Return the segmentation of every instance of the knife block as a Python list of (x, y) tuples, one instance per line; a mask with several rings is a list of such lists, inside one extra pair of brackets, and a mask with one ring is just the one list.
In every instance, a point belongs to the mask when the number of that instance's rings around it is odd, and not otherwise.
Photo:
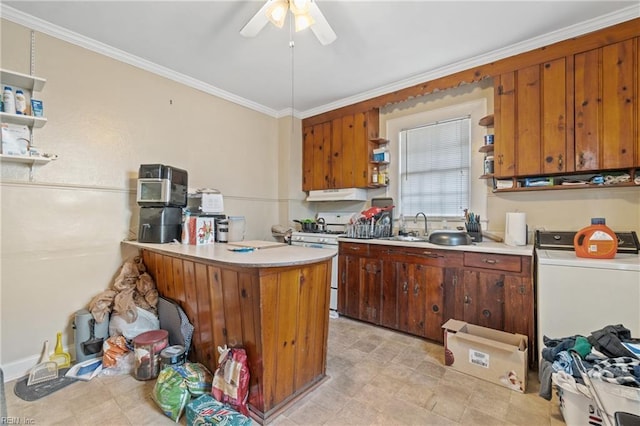
[(479, 223), (470, 223), (468, 222), (464, 224), (467, 231), (473, 242), (477, 243), (478, 242), (482, 242), (482, 233), (481, 224)]

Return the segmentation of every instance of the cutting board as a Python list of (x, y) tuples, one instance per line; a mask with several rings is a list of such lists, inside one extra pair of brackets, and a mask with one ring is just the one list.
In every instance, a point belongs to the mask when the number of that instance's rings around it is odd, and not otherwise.
[(251, 247), (257, 249), (271, 248), (275, 247), (279, 247), (287, 245), (287, 244), (279, 242), (267, 241), (255, 240), (251, 241), (242, 241), (232, 242), (226, 243), (231, 246), (246, 247)]

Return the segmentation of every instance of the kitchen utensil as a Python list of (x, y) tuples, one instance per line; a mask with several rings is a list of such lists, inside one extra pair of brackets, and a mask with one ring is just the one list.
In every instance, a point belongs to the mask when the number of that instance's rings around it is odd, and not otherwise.
[(39, 362), (32, 368), (27, 382), (27, 386), (33, 385), (52, 380), (58, 378), (58, 364), (53, 361), (47, 361), (49, 349), (49, 343), (47, 339), (43, 346), (43, 350)]
[(314, 220), (310, 219), (305, 219), (303, 220), (292, 220), (295, 222), (300, 224), (303, 232), (312, 232), (316, 231), (317, 227), (317, 223)]
[(316, 223), (317, 229), (318, 231), (323, 232), (326, 230), (326, 222), (324, 218), (320, 217), (316, 219)]
[(470, 235), (466, 232), (454, 230), (437, 230), (432, 232), (429, 236), (429, 242), (434, 244), (451, 246), (464, 245), (468, 245), (472, 243), (472, 239)]
[(104, 340), (104, 338), (95, 338), (95, 319), (91, 318), (89, 321), (90, 332), (90, 336), (88, 340), (82, 343), (82, 348), (84, 355), (90, 355), (98, 353), (102, 351)]
[(70, 367), (71, 363), (71, 358), (69, 353), (64, 352), (62, 344), (62, 333), (58, 331), (57, 336), (57, 341), (55, 349), (53, 354), (49, 357), (50, 361), (54, 361), (59, 368), (65, 368)]

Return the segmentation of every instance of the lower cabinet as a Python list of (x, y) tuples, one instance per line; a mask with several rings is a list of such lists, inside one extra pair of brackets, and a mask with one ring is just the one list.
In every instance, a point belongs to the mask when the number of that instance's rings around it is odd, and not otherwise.
[(339, 272), (340, 276), (338, 310), (342, 315), (426, 338), (443, 343), (442, 326), (450, 317), (489, 328), (527, 335), (529, 339), (530, 365), (535, 363), (534, 299), (532, 275), (532, 257), (524, 256), (428, 249), (359, 243), (339, 243)]

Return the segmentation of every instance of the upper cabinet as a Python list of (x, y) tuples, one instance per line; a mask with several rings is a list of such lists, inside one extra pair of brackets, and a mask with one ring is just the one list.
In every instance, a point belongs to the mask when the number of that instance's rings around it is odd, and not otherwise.
[(524, 68), (498, 76), (495, 81), (494, 114), (496, 139), (495, 144), (495, 176), (501, 178), (505, 177), (535, 175), (551, 173), (564, 173), (567, 169), (567, 148), (569, 139), (568, 122), (569, 113), (567, 103), (567, 67), (565, 57)]
[(542, 63), (525, 67), (499, 75), (494, 79), (495, 149), (495, 177), (500, 178), (515, 178), (612, 171), (637, 173), (634, 168), (640, 167), (640, 104), (639, 100), (640, 80), (638, 57), (640, 38), (636, 37)]
[(639, 108), (638, 95), (640, 76), (638, 72), (637, 46), (640, 38), (628, 40), (578, 54), (574, 56), (575, 118), (575, 171), (590, 171), (631, 167), (640, 165), (640, 144), (638, 132), (638, 120), (634, 118)]
[(303, 120), (303, 180), (302, 187), (303, 191), (328, 189), (351, 188), (355, 187), (364, 188), (369, 186), (372, 171), (371, 162), (373, 145), (368, 141), (378, 139), (379, 123), (379, 109), (374, 109), (367, 111), (348, 114), (325, 121), (313, 120)]

